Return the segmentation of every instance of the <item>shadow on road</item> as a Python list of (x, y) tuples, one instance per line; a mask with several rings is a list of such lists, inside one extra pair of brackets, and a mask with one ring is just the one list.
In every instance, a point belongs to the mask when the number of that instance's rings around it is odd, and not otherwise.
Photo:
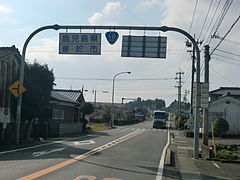
[[(145, 172), (138, 171), (125, 168), (123, 168), (117, 167), (117, 163), (116, 166), (110, 166), (102, 164), (91, 162), (84, 160), (79, 160), (79, 162), (81, 162), (89, 164), (96, 166), (104, 167), (105, 168), (112, 169), (125, 172), (129, 172), (141, 174), (147, 175), (145, 174), (150, 175), (156, 175), (157, 173), (157, 168), (153, 167), (151, 168), (152, 167), (148, 167), (149, 169), (147, 170), (153, 170), (155, 168), (155, 173)], [(141, 166), (136, 166), (139, 167)]]
[[(86, 149), (81, 146), (74, 146), (73, 143), (75, 141), (79, 141), (78, 139), (76, 138), (81, 138), (80, 142), (81, 141), (94, 139), (100, 136), (112, 136), (107, 133), (101, 132), (91, 132), (93, 133), (87, 135), (92, 135), (90, 136), (79, 136), (75, 138), (70, 136), (68, 140), (64, 140), (63, 138), (56, 138), (43, 142), (36, 143), (23, 146), (24, 145), (14, 146), (5, 146), (0, 147), (0, 162), (3, 161), (28, 160), (35, 159), (33, 160), (40, 159), (38, 160), (45, 159), (54, 159), (58, 158), (65, 159), (69, 159), (73, 158), (74, 155), (79, 155), (87, 152), (91, 149)], [(8, 151), (16, 150), (18, 149), (24, 149), (14, 152), (12, 152), (1, 154), (1, 152)], [(39, 153), (43, 153), (45, 155), (35, 156), (34, 157), (34, 152), (35, 154)], [(101, 154), (101, 152), (97, 152), (99, 153), (94, 154), (95, 156)], [(37, 146), (39, 147), (32, 148), (30, 147), (33, 146)], [(54, 153), (49, 152), (54, 150)], [(53, 143), (48, 145), (47, 146), (48, 143)]]
[[(164, 176), (166, 180), (171, 179), (169, 180), (180, 179), (178, 180), (183, 179), (180, 177), (183, 176), (188, 179), (191, 180), (189, 179), (194, 179), (195, 176), (196, 178), (196, 174), (194, 173), (181, 173), (181, 175), (180, 174), (178, 170), (177, 169), (177, 168), (169, 166), (165, 166), (163, 172), (163, 176)], [(202, 179), (205, 180), (226, 180), (230, 178), (218, 177), (209, 175), (201, 174)]]

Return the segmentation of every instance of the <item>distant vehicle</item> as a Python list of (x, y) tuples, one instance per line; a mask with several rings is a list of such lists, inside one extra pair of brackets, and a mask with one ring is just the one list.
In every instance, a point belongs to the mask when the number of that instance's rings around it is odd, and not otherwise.
[(152, 115), (153, 119), (153, 128), (166, 128), (166, 122), (168, 118), (168, 116), (166, 112), (167, 111), (163, 111), (157, 110), (153, 112), (153, 117)]

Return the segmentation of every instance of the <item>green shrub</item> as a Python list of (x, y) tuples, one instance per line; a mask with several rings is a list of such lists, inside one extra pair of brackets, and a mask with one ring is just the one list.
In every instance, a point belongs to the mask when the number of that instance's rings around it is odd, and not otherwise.
[(221, 136), (229, 130), (229, 125), (227, 121), (223, 118), (218, 118), (214, 120), (213, 125), (213, 130), (215, 135), (220, 136)]
[(235, 155), (230, 152), (226, 152), (221, 151), (217, 152), (216, 157), (216, 158), (221, 159), (234, 160), (238, 159), (238, 156)]
[(176, 128), (179, 129), (183, 129), (185, 124), (187, 121), (187, 117), (183, 116), (179, 117), (180, 116), (175, 116), (174, 120)]

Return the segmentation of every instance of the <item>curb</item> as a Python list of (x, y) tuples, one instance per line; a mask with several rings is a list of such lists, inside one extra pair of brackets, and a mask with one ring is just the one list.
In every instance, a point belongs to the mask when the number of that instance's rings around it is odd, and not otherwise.
[(224, 159), (210, 158), (206, 158), (206, 160), (213, 161), (217, 161), (223, 163), (229, 163), (240, 164), (240, 160), (228, 160)]
[(167, 148), (167, 150), (165, 156), (165, 160), (164, 164), (172, 167), (175, 167), (175, 155), (173, 151), (171, 149), (171, 142), (173, 137), (174, 139), (174, 135), (171, 131), (170, 134), (170, 142)]

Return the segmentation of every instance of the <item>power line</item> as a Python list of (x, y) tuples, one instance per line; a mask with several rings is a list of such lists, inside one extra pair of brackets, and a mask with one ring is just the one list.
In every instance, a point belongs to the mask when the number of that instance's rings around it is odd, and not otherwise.
[[(112, 81), (112, 79), (106, 78), (84, 78), (68, 77), (56, 77), (56, 79), (69, 80), (84, 80), (88, 81), (92, 80), (97, 81)], [(152, 81), (167, 80), (171, 80), (175, 78), (136, 78), (134, 79), (118, 79), (118, 81)]]
[[(234, 0), (227, 0), (224, 5), (214, 25), (212, 28), (211, 32), (210, 30), (210, 35), (213, 34), (210, 40), (209, 41), (209, 45), (211, 41), (214, 36), (217, 32), (219, 28), (222, 23), (224, 18), (228, 11), (233, 1)], [(213, 33), (214, 28), (215, 28), (215, 30)], [(216, 29), (215, 27), (216, 26)]]
[(240, 16), (238, 16), (238, 17), (235, 21), (227, 32), (216, 46), (210, 54), (211, 56), (213, 53), (219, 46), (226, 37), (231, 31), (236, 24), (240, 18)]
[(235, 40), (225, 39), (226, 42), (228, 42), (238, 45), (240, 45), (240, 42), (234, 41)]
[(198, 0), (196, 0), (195, 3), (194, 11), (193, 14), (191, 24), (189, 30), (189, 34), (191, 31), (194, 20), (197, 6), (198, 2)]
[(235, 56), (236, 56), (240, 57), (240, 54), (236, 54), (231, 52), (219, 49), (216, 49), (216, 51), (222, 52), (228, 54)]
[[(210, 27), (212, 23), (214, 18), (215, 18), (216, 13), (221, 2), (221, 0), (219, 0), (217, 5), (214, 11), (213, 15), (207, 28), (205, 34), (203, 38), (203, 40), (205, 40), (207, 33), (208, 32)], [(210, 36), (211, 31), (208, 36), (209, 38)], [(207, 44), (205, 43), (203, 47)]]
[(230, 61), (225, 60), (214, 57), (211, 59), (215, 59), (215, 60), (224, 62), (235, 65), (240, 67), (240, 64), (235, 63)]
[(205, 17), (204, 22), (199, 35), (198, 39), (200, 39), (202, 33), (206, 23), (207, 18), (209, 14), (213, 1), (214, 0), (211, 0), (207, 13)]
[(220, 17), (215, 31), (213, 34), (213, 37), (215, 35), (220, 26), (223, 21), (223, 20), (229, 9), (233, 1), (234, 0), (227, 0), (224, 6)]
[(222, 74), (215, 70), (211, 67), (209, 68), (218, 74), (226, 80), (232, 83), (237, 86), (240, 86), (234, 82), (226, 77)]
[(228, 58), (226, 59), (235, 61), (240, 62), (240, 59), (237, 59), (226, 56), (217, 54), (215, 53), (212, 54), (219, 57)]

